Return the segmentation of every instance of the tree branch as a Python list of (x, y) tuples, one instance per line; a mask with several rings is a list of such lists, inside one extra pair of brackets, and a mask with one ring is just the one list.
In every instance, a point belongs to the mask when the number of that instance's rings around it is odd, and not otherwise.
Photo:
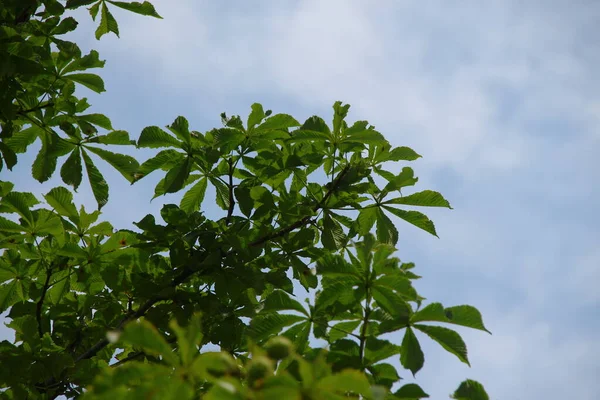
[(45, 298), (47, 292), (50, 285), (49, 285), (52, 273), (50, 268), (47, 267), (46, 272), (46, 279), (44, 284), (40, 298), (36, 305), (36, 318), (38, 326), (38, 331), (40, 338), (43, 336), (42, 319), (42, 313), (43, 305)]

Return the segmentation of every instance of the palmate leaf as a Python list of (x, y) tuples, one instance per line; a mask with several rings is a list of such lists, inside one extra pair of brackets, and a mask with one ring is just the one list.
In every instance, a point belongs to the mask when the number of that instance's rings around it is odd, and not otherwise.
[(407, 327), (404, 336), (401, 347), (401, 355), (400, 360), (403, 367), (410, 370), (414, 376), (422, 367), (424, 363), (424, 356), (420, 344), (411, 327)]
[(88, 146), (84, 146), (85, 149), (95, 154), (108, 163), (119, 172), (132, 184), (135, 180), (134, 176), (139, 167), (138, 163), (133, 157), (126, 155), (115, 153), (98, 148)]
[(355, 331), (361, 323), (361, 320), (357, 320), (353, 321), (347, 321), (338, 323), (332, 326), (329, 332), (328, 337), (328, 341), (331, 343), (344, 338)]
[(82, 120), (107, 130), (113, 130), (111, 122), (109, 118), (102, 114), (94, 113), (95, 114), (80, 115), (76, 117), (78, 120)]
[(28, 146), (35, 142), (38, 137), (44, 133), (43, 129), (36, 125), (34, 125), (29, 127), (18, 132), (13, 133), (13, 136), (5, 140), (5, 143), (16, 153), (21, 153), (25, 152)]
[(229, 192), (228, 186), (218, 179), (217, 178), (209, 177), (211, 184), (215, 187), (216, 191), (216, 204), (224, 210), (228, 210), (230, 205)]
[(460, 360), (470, 366), (467, 355), (467, 349), (465, 344), (460, 335), (456, 332), (450, 329), (444, 327), (415, 324), (414, 327), (415, 328), (429, 336), (433, 340), (440, 344), (444, 349), (453, 354)]
[(186, 192), (182, 199), (180, 203), (180, 208), (188, 213), (199, 210), (204, 199), (207, 186), (208, 179), (205, 177), (203, 177), (191, 188)]
[(86, 168), (87, 174), (94, 197), (98, 205), (98, 211), (108, 202), (108, 185), (106, 181), (89, 156), (85, 151), (86, 150), (81, 149), (81, 154), (83, 158)]

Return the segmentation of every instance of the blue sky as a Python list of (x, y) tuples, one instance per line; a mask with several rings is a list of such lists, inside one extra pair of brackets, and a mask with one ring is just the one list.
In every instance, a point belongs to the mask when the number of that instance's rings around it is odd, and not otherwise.
[[(440, 240), (400, 222), (399, 257), (416, 263), (423, 278), (417, 285), (424, 296), (447, 305), (470, 304), (479, 307), (493, 336), (461, 329), (470, 351), (471, 369), (423, 338), (427, 363), (416, 379), (435, 399), (445, 398), (466, 376), (483, 382), (493, 399), (600, 399), (600, 213), (597, 200), (600, 195), (600, 81), (599, 3), (592, 1), (480, 1), (446, 2), (327, 0), (241, 2), (153, 1), (164, 20), (145, 18), (115, 11), (122, 37), (109, 36), (96, 43), (88, 14), (79, 12), (81, 24), (75, 37), (83, 49), (97, 49), (108, 64), (102, 72), (109, 93), (89, 96), (93, 111), (110, 115), (114, 126), (136, 137), (144, 126), (169, 124), (178, 115), (186, 116), (195, 130), (205, 131), (220, 124), (219, 113), (247, 115), (253, 101), (301, 119), (317, 114), (329, 120), (335, 99), (351, 104), (350, 120), (367, 119), (395, 145), (409, 145), (425, 157), (411, 164), (420, 179), (418, 187), (441, 191), (455, 209), (428, 211), (435, 222)], [(103, 216), (118, 227), (128, 227), (147, 213), (157, 213), (162, 204), (179, 201), (180, 194), (150, 201), (158, 175), (132, 186), (104, 168), (112, 191)], [(17, 189), (43, 193), (60, 183), (56, 179), (42, 187), (31, 180), (29, 159), (23, 157), (13, 173), (2, 172), (2, 179), (17, 181)], [(91, 192), (83, 187), (75, 199), (93, 207)], [(410, 381), (410, 372), (401, 374)]]

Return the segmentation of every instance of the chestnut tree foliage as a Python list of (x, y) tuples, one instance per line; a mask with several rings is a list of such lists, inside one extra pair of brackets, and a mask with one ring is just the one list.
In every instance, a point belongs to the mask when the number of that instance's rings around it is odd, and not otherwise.
[[(150, 3), (97, 0), (3, 0), (0, 9), (0, 162), (3, 179), (0, 184), (0, 312), (6, 313), (16, 340), (0, 342), (0, 399), (53, 399), (59, 397), (90, 399), (373, 399), (427, 399), (426, 389), (414, 383), (404, 384), (392, 360), (414, 375), (425, 365), (420, 341), (432, 340), (468, 365), (467, 349), (459, 334), (449, 327), (458, 325), (486, 331), (479, 312), (469, 305), (449, 306), (427, 301), (414, 289), (415, 265), (395, 257), (398, 232), (393, 220), (404, 221), (435, 236), (434, 223), (424, 214), (406, 207), (451, 207), (443, 196), (432, 190), (412, 191), (417, 181), (412, 168), (404, 164), (421, 157), (409, 147), (394, 147), (366, 121), (346, 122), (349, 106), (335, 102), (331, 124), (316, 115), (301, 123), (288, 114), (275, 114), (254, 103), (247, 118), (222, 114), (222, 126), (205, 132), (192, 131), (185, 117), (178, 117), (167, 127), (149, 126), (133, 141), (127, 132), (114, 129), (109, 117), (88, 111), (89, 103), (75, 94), (80, 85), (97, 92), (105, 91), (102, 78), (94, 72), (105, 65), (95, 50), (84, 55), (76, 44), (62, 38), (79, 25), (69, 11), (86, 6), (97, 25), (96, 37), (120, 32), (112, 12), (116, 8), (161, 18)], [(182, 192), (180, 204), (165, 204), (158, 218), (150, 214), (135, 224), (138, 230), (119, 230), (101, 219), (100, 210), (109, 200), (109, 186), (96, 163), (107, 163), (132, 184), (153, 173), (162, 175), (154, 196)], [(41, 196), (15, 190), (8, 172), (35, 141), (42, 143), (31, 169), (32, 177), (42, 183), (58, 172), (64, 183)], [(481, 384), (466, 379), (451, 396), (458, 399), (488, 399)], [(72, 193), (83, 183), (90, 186), (99, 207), (95, 211), (76, 206)], [(121, 146), (156, 149), (156, 155), (143, 162), (114, 150)], [(221, 213), (206, 212), (206, 202), (215, 202)], [(217, 198), (204, 198), (210, 185)], [(308, 301), (298, 301), (300, 292), (308, 292)]]

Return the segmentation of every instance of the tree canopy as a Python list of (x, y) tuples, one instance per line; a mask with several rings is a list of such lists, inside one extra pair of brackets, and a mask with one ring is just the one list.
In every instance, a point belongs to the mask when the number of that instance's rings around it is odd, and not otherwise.
[[(193, 130), (182, 115), (166, 127), (148, 126), (134, 139), (126, 131), (114, 129), (110, 117), (89, 111), (90, 103), (76, 94), (80, 85), (99, 93), (104, 91), (104, 81), (94, 71), (105, 66), (96, 50), (83, 55), (77, 44), (60, 38), (78, 27), (69, 10), (86, 6), (97, 25), (96, 38), (120, 31), (111, 11), (115, 6), (135, 13), (161, 18), (151, 3), (98, 0), (5, 0), (0, 13), (0, 214), (0, 312), (7, 313), (16, 340), (0, 342), (0, 399), (108, 398), (197, 399), (418, 399), (430, 397), (417, 383), (400, 384), (400, 375), (391, 358), (415, 376), (425, 363), (420, 341), (425, 337), (436, 342), (463, 363), (470, 364), (462, 336), (447, 326), (457, 325), (487, 331), (478, 310), (468, 305), (449, 306), (427, 301), (414, 289), (415, 264), (398, 259), (395, 246), (400, 238), (394, 221), (404, 221), (437, 237), (434, 223), (416, 207), (452, 207), (440, 193), (430, 190), (412, 191), (418, 180), (409, 164), (421, 156), (409, 147), (395, 147), (367, 121), (347, 122), (350, 105), (335, 102), (331, 124), (316, 115), (301, 123), (289, 114), (271, 112), (255, 102), (246, 118), (221, 114), (222, 126), (203, 132)], [(110, 222), (101, 220), (101, 209), (109, 200), (109, 185), (96, 164), (103, 161), (133, 184), (152, 173), (163, 175), (153, 197), (182, 192), (179, 204), (165, 204), (159, 216), (149, 215), (135, 223), (137, 230), (115, 229)], [(42, 183), (58, 172), (64, 184), (40, 196), (15, 190), (9, 172), (36, 141), (42, 145), (32, 165), (31, 176)], [(455, 399), (489, 399), (480, 383), (466, 379), (453, 394)], [(72, 191), (89, 184), (97, 204), (96, 211), (78, 207)], [(155, 155), (143, 162), (114, 150), (119, 146), (156, 149)], [(205, 212), (207, 187), (213, 187), (219, 213)], [(402, 340), (397, 344), (385, 338), (394, 331)], [(309, 296), (304, 304), (297, 295), (304, 290)]]

